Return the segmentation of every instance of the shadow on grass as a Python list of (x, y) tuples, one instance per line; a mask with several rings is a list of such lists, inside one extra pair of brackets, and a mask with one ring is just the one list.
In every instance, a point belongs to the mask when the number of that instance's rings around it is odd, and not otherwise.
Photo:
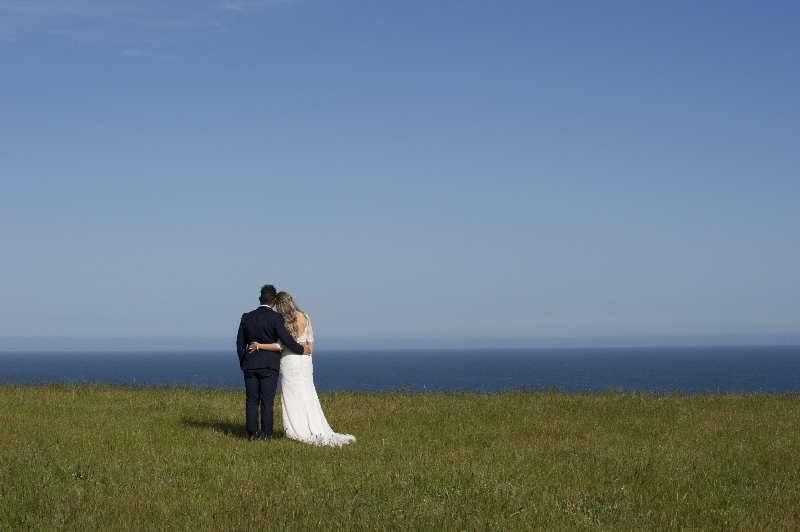
[[(185, 426), (210, 430), (222, 433), (233, 438), (240, 439), (247, 439), (248, 437), (244, 423), (232, 423), (227, 421), (191, 418), (181, 418), (181, 423)], [(284, 437), (283, 431), (275, 431), (273, 434), (273, 439), (280, 439)]]
[(192, 418), (183, 417), (180, 422), (185, 426), (210, 430), (222, 433), (238, 439), (247, 439), (247, 434), (245, 428), (244, 423), (232, 423), (227, 421)]

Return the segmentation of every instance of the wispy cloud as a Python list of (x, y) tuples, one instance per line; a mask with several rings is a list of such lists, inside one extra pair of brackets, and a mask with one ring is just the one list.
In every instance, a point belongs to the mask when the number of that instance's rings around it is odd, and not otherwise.
[(22, 36), (26, 34), (43, 32), (85, 36), (101, 34), (108, 35), (122, 35), (126, 39), (134, 30), (172, 19), (179, 19), (151, 0), (141, 0), (137, 2), (129, 0), (0, 0), (0, 21), (2, 21), (2, 32), (7, 35)]
[(170, 60), (175, 59), (171, 56), (166, 54), (157, 53), (153, 51), (149, 50), (135, 49), (130, 49), (122, 52), (121, 51), (121, 55), (127, 57), (133, 57), (152, 58), (162, 60)]
[(295, 0), (230, 0), (223, 3), (219, 6), (223, 9), (241, 12), (252, 11), (274, 5), (293, 2)]
[(135, 3), (122, 0), (72, 0), (68, 1), (58, 0), (0, 0), (0, 13), (7, 15), (25, 15), (43, 17), (51, 17), (61, 15), (74, 15), (82, 17), (93, 17), (114, 14), (129, 13), (134, 10)]
[(253, 11), (290, 0), (227, 0), (221, 4), (216, 0), (209, 0), (180, 5), (160, 0), (0, 0), (0, 37), (11, 38), (31, 33), (44, 32), (78, 36), (101, 35), (103, 40), (116, 39), (123, 42), (146, 42), (154, 39), (153, 32), (170, 32), (197, 30), (221, 25), (218, 20), (221, 9), (230, 12)]
[(245, 6), (244, 8), (243, 2), (226, 2), (220, 6), (224, 9), (236, 11), (245, 11)]
[(187, 19), (167, 19), (163, 20), (159, 20), (151, 21), (150, 24), (153, 27), (159, 29), (184, 28), (198, 25), (194, 21)]

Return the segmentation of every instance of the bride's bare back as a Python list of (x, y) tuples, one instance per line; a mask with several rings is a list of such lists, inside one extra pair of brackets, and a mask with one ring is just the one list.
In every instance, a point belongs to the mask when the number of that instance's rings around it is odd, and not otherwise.
[(308, 320), (304, 313), (298, 311), (296, 314), (298, 337), (302, 335), (305, 330), (308, 323)]

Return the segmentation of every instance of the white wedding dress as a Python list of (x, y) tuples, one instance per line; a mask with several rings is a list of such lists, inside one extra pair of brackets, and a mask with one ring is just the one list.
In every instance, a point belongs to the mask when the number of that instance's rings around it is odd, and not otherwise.
[[(322, 410), (313, 381), (313, 372), (312, 355), (296, 354), (284, 347), (281, 352), (280, 370), (281, 384), (282, 419), (286, 438), (292, 439), (318, 445), (339, 446), (357, 441), (353, 435), (335, 433), (330, 427)], [(310, 320), (306, 314), (307, 324), (302, 335), (297, 339), (298, 343), (313, 342), (313, 333)]]

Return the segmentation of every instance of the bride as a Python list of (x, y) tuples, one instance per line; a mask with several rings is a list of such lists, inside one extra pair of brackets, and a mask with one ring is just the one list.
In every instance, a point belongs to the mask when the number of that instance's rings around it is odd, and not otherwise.
[(298, 308), (293, 299), (292, 295), (286, 292), (278, 292), (275, 308), (284, 318), (286, 328), (299, 344), (307, 344), (312, 352), (308, 355), (296, 354), (276, 343), (268, 344), (250, 343), (249, 350), (281, 351), (280, 369), (281, 387), (282, 419), (285, 434), (288, 438), (318, 445), (340, 446), (357, 440), (352, 435), (335, 433), (330, 427), (323, 412), (314, 386), (312, 358), (314, 337), (310, 321), (307, 315)]

